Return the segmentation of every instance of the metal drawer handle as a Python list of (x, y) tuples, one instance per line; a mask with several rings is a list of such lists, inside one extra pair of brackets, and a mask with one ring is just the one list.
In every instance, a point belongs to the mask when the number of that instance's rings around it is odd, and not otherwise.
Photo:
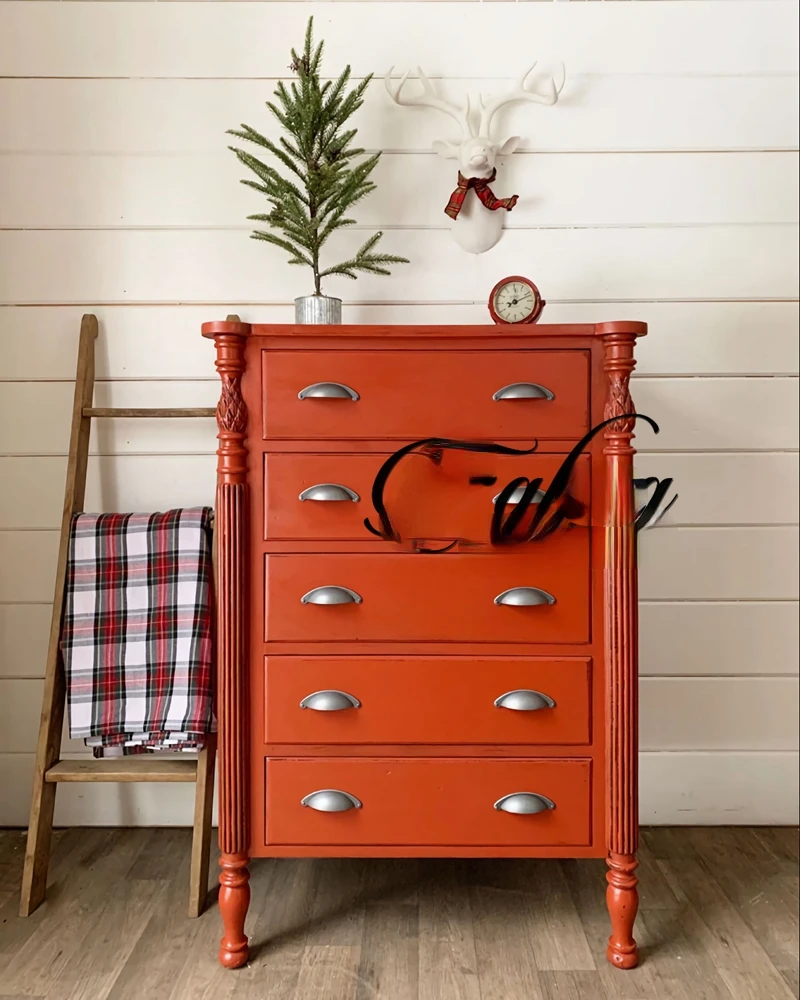
[(539, 588), (522, 586), (509, 589), (495, 597), (494, 602), (497, 605), (524, 606), (530, 606), (547, 604), (552, 605), (556, 603), (556, 598), (545, 590)]
[(329, 585), (315, 588), (305, 594), (301, 599), (302, 604), (333, 605), (352, 603), (361, 604), (362, 600), (361, 596), (349, 588), (335, 585)]
[(349, 793), (334, 789), (321, 789), (306, 795), (301, 801), (301, 805), (321, 812), (341, 812), (363, 808), (360, 800)]
[(299, 704), (301, 709), (310, 709), (324, 712), (339, 711), (361, 707), (360, 700), (345, 692), (337, 690), (321, 690), (313, 693), (303, 698)]
[(524, 815), (535, 814), (556, 808), (555, 803), (550, 799), (538, 793), (526, 792), (518, 792), (506, 795), (494, 803), (494, 809), (514, 814)]
[(494, 393), (492, 398), (496, 401), (512, 399), (540, 399), (553, 400), (556, 396), (549, 388), (537, 383), (519, 382), (505, 386)]
[(321, 483), (310, 487), (301, 492), (298, 497), (300, 501), (310, 500), (315, 501), (344, 501), (359, 502), (360, 498), (358, 494), (346, 487), (338, 484), (328, 483)]
[(527, 689), (518, 689), (506, 693), (498, 697), (494, 702), (495, 707), (509, 709), (515, 711), (535, 711), (543, 709), (551, 709), (557, 706), (555, 700), (539, 691)]
[[(507, 501), (510, 504), (516, 504), (520, 502), (524, 493), (524, 487), (520, 486), (512, 492)], [(531, 502), (537, 504), (541, 502), (545, 495), (544, 491), (540, 489), (537, 489), (532, 498)], [(500, 494), (497, 494), (492, 500), (493, 504), (497, 502)]]
[(298, 393), (298, 399), (315, 398), (348, 398), (354, 401), (360, 398), (358, 393), (351, 388), (341, 383), (333, 382), (320, 382), (307, 386)]

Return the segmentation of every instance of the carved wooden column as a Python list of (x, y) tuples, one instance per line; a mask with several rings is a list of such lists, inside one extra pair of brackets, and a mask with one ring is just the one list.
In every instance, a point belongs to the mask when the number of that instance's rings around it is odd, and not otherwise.
[[(612, 929), (607, 950), (609, 963), (627, 970), (639, 962), (633, 931), (638, 905), (636, 869), (638, 842), (638, 625), (636, 544), (634, 531), (633, 458), (635, 451), (631, 443), (635, 420), (627, 419), (609, 425), (605, 433), (606, 480), (605, 639), (607, 695), (606, 702), (608, 798), (607, 803), (607, 902)], [(646, 334), (646, 325), (639, 323), (601, 323), (596, 330), (603, 337), (608, 388), (605, 419), (635, 412), (628, 383), (636, 362), (633, 356), (636, 337)]]
[(250, 897), (248, 864), (249, 858), (247, 703), (248, 513), (246, 446), (247, 410), (241, 394), (241, 378), (245, 368), (244, 349), (249, 326), (230, 321), (203, 325), (203, 335), (215, 340), (217, 370), (221, 378), (221, 394), (216, 413), (219, 431), (215, 536), (217, 541), (217, 716), (218, 720), (220, 888), (219, 905), (224, 928), (218, 957), (223, 966), (233, 969), (244, 965), (248, 958), (248, 943), (244, 927)]

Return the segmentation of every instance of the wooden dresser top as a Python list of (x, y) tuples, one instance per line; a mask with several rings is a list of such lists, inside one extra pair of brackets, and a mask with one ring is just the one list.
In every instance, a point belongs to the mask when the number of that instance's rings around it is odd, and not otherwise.
[(636, 321), (616, 321), (593, 324), (547, 324), (498, 326), (493, 324), (473, 325), (404, 325), (364, 325), (354, 324), (305, 326), (294, 324), (253, 324), (225, 321), (215, 321), (202, 324), (202, 335), (210, 339), (219, 334), (231, 334), (262, 337), (338, 339), (376, 337), (414, 339), (438, 338), (511, 340), (531, 342), (557, 339), (582, 339), (620, 334), (632, 334), (637, 337), (645, 336), (648, 324)]

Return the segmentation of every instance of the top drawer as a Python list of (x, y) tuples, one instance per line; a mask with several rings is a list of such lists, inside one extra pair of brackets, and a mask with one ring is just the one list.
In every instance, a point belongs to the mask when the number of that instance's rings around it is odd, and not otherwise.
[(323, 351), (319, 352), (263, 351), (263, 430), (264, 438), (336, 439), (359, 438), (421, 439), (431, 437), (490, 439), (578, 438), (588, 430), (589, 397), (588, 354), (581, 351), (424, 352), (420, 351)]

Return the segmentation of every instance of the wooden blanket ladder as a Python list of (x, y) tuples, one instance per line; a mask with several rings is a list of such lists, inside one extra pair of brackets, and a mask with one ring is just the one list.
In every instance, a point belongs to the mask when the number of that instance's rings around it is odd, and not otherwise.
[(65, 491), (57, 563), (55, 586), (33, 786), (33, 790), (20, 905), (20, 916), (29, 916), (45, 898), (56, 790), (60, 782), (192, 782), (196, 784), (188, 913), (191, 918), (202, 914), (207, 895), (216, 745), (214, 737), (198, 755), (144, 756), (98, 759), (62, 760), (60, 755), (66, 693), (64, 670), (60, 654), (60, 637), (65, 594), (67, 556), (72, 516), (83, 511), (92, 418), (163, 418), (213, 417), (215, 410), (208, 408), (102, 408), (93, 406), (95, 367), (95, 342), (98, 332), (97, 316), (86, 314), (81, 324)]

